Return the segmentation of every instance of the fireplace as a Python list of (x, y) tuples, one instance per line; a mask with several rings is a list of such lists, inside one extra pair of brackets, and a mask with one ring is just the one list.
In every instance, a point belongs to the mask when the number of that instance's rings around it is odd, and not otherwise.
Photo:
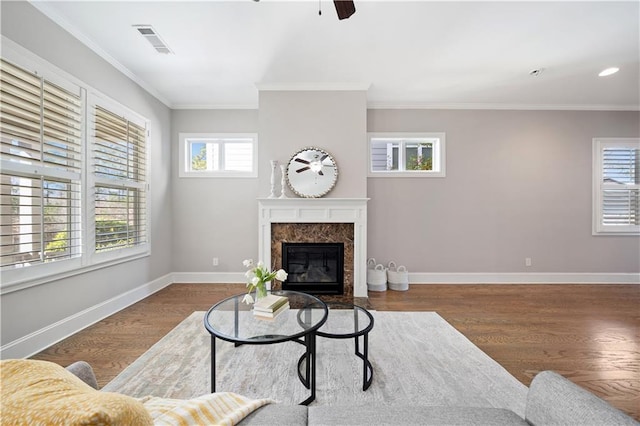
[(283, 290), (289, 290), (300, 291), (313, 294), (329, 294), (342, 295), (344, 291), (344, 243), (308, 243), (282, 242), (282, 266), (288, 273), (288, 278), (282, 285)]
[[(366, 269), (366, 247), (367, 199), (317, 198), (319, 199), (288, 198), (284, 199), (259, 199), (259, 257), (274, 270), (282, 268), (282, 243), (344, 243), (343, 272), (343, 295), (321, 295), (324, 300), (334, 299), (347, 302), (359, 298), (367, 298)], [(279, 288), (279, 282), (274, 282), (275, 288)]]

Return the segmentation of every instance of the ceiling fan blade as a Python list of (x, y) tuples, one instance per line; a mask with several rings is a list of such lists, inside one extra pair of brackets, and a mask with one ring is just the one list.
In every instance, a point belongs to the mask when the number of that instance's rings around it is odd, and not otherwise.
[(310, 162), (306, 160), (298, 158), (295, 158), (295, 161), (305, 164), (310, 164)]
[(339, 20), (347, 19), (348, 18), (355, 13), (356, 9), (355, 8), (354, 1), (350, 0), (334, 0), (334, 4), (336, 9)]
[(296, 170), (296, 173), (300, 173), (306, 170), (308, 170), (311, 168), (307, 166), (308, 167), (304, 167), (300, 169)]

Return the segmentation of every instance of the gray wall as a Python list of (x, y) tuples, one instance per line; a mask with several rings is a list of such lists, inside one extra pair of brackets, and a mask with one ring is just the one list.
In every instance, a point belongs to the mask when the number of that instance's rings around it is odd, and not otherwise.
[[(592, 137), (640, 137), (640, 114), (635, 112), (513, 111), (416, 110), (368, 110), (368, 132), (446, 132), (446, 178), (368, 178), (369, 210), (368, 255), (383, 261), (393, 260), (406, 266), (410, 272), (501, 272), (638, 273), (640, 269), (640, 238), (629, 236), (592, 236)], [(525, 267), (524, 257), (532, 258), (532, 267)]]
[(2, 295), (1, 305), (1, 344), (6, 344), (113, 298), (171, 272), (172, 268), (172, 222), (170, 174), (171, 161), (170, 140), (170, 110), (157, 100), (91, 51), (84, 45), (51, 21), (26, 2), (3, 2), (1, 4), (1, 28), (2, 34), (44, 59), (88, 84), (150, 120), (151, 182), (150, 204), (151, 216), (151, 256), (141, 259)]
[[(366, 198), (366, 170), (367, 164), (366, 151), (366, 91), (261, 91), (259, 97), (260, 135), (260, 165), (265, 164), (260, 173), (260, 193), (266, 197), (270, 191), (270, 171), (268, 166), (270, 160), (278, 160), (280, 164), (287, 164), (292, 154), (300, 149), (311, 146), (324, 149), (336, 159), (339, 176), (335, 188), (326, 196), (333, 198)], [(296, 196), (289, 190), (287, 194), (292, 197)], [(280, 187), (278, 182), (277, 195)]]
[[(259, 110), (175, 110), (172, 114), (173, 191), (174, 243), (174, 272), (231, 273), (243, 271), (242, 260), (249, 258), (258, 259), (258, 198), (266, 198), (270, 192), (271, 159), (286, 165), (293, 152), (307, 146), (315, 146), (325, 149), (337, 158), (340, 176), (335, 189), (329, 193), (329, 197), (366, 197), (366, 128), (366, 93), (361, 91), (261, 91)], [(178, 178), (179, 133), (208, 133), (258, 133), (258, 178)], [(276, 195), (280, 194), (280, 169), (277, 170)], [(219, 266), (212, 266), (212, 257), (219, 257)]]
[[(256, 200), (259, 196), (257, 178), (178, 178), (178, 165), (179, 133), (258, 133), (258, 110), (174, 110), (172, 114), (172, 153), (174, 157), (172, 170), (174, 233), (173, 242), (174, 272), (243, 272), (242, 259), (257, 257), (258, 214)], [(269, 163), (259, 161), (259, 173), (265, 173)], [(219, 257), (219, 263), (217, 267), (212, 266), (212, 257)]]
[[(324, 147), (335, 155), (340, 169), (339, 183), (330, 197), (370, 197), (368, 213), (368, 255), (382, 261), (394, 260), (416, 273), (494, 273), (509, 272), (554, 273), (638, 273), (640, 269), (640, 237), (591, 236), (592, 161), (592, 138), (597, 137), (638, 137), (640, 133), (640, 114), (634, 112), (516, 111), (412, 110), (366, 110), (358, 93), (282, 92), (260, 93), (260, 111), (174, 111), (172, 125), (176, 159), (178, 132), (259, 132), (259, 179), (177, 179), (177, 160), (173, 160), (175, 271), (192, 272), (239, 272), (241, 259), (257, 256), (257, 199), (269, 194), (270, 158), (285, 164), (295, 150), (308, 145)], [(368, 132), (445, 132), (447, 141), (447, 176), (443, 178), (366, 178), (366, 143), (358, 126), (351, 128), (340, 123), (360, 120), (365, 112)], [(335, 121), (321, 113), (337, 104), (349, 106), (337, 114), (349, 119)], [(220, 256), (220, 267), (211, 266), (212, 256)], [(525, 257), (531, 257), (534, 265), (525, 268)], [(339, 139), (341, 129), (352, 136)]]

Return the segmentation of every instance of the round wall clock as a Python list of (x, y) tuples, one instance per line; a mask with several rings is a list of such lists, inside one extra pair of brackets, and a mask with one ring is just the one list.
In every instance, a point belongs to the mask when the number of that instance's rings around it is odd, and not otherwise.
[(293, 155), (288, 163), (286, 175), (287, 182), (292, 191), (299, 196), (306, 198), (318, 198), (323, 196), (333, 189), (337, 180), (338, 174), (337, 166), (333, 157), (328, 153), (320, 148), (309, 147), (300, 150)]

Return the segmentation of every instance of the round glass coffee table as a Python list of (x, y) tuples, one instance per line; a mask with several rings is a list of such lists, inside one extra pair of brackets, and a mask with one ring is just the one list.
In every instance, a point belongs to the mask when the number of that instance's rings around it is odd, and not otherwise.
[[(373, 368), (368, 358), (368, 336), (374, 325), (374, 318), (368, 310), (360, 306), (356, 305), (337, 302), (327, 302), (330, 312), (327, 320), (316, 332), (317, 336), (335, 339), (347, 339), (354, 338), (355, 342), (355, 355), (362, 359), (363, 363), (363, 391), (365, 391), (370, 387), (373, 377)], [(363, 340), (362, 345), (362, 352), (360, 349), (360, 336)], [(350, 317), (350, 320), (344, 321), (344, 315)], [(341, 312), (343, 318), (339, 318), (338, 312)]]
[[(305, 347), (305, 351), (298, 362), (298, 376), (305, 387), (311, 391), (311, 395), (299, 404), (306, 405), (315, 400), (316, 388), (316, 332), (326, 322), (328, 314), (327, 305), (315, 296), (293, 291), (274, 291), (270, 294), (288, 297), (290, 308), (282, 312), (272, 319), (267, 320), (254, 317), (252, 310), (254, 305), (248, 305), (242, 302), (245, 294), (236, 295), (223, 300), (210, 308), (204, 318), (204, 326), (211, 335), (211, 393), (215, 392), (216, 348), (216, 338), (231, 342), (237, 346), (242, 345), (259, 345), (280, 343), (290, 341), (294, 341), (301, 344)], [(304, 374), (299, 368), (304, 363)]]

